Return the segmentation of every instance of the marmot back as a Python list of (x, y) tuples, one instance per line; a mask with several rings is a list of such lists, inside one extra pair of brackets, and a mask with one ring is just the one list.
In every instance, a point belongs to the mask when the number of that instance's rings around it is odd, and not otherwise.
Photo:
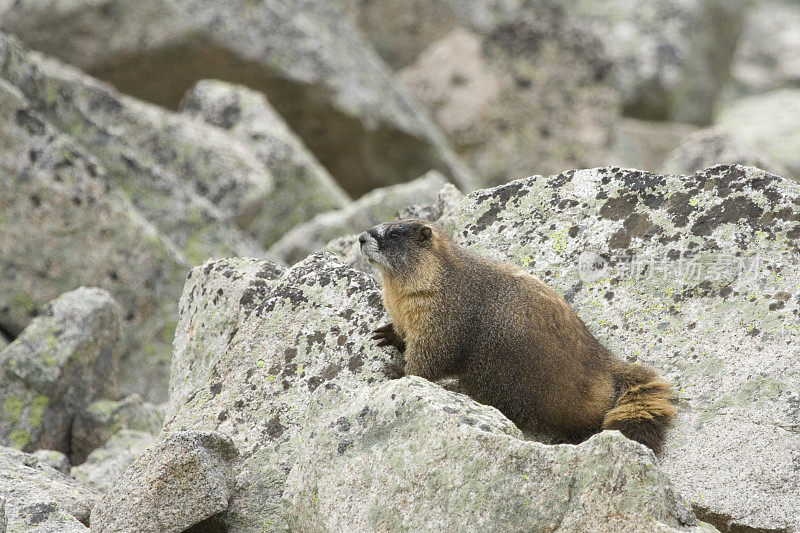
[(594, 338), (584, 324), (559, 295), (538, 278), (517, 267), (473, 254), (452, 242), (443, 232), (423, 221), (408, 220), (378, 225), (360, 236), (362, 252), (382, 273), (383, 300), (392, 322), (375, 331), (380, 345), (393, 345), (405, 353), (406, 365), (395, 373), (421, 376), (432, 381), (451, 376), (456, 376), (474, 399), (499, 409), (520, 427), (546, 431), (571, 441), (582, 440), (602, 429), (616, 429), (658, 452), (673, 414), (670, 386), (648, 368), (619, 361)]

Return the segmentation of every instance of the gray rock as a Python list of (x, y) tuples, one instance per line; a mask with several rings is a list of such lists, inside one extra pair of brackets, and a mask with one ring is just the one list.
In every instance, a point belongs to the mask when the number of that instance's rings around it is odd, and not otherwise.
[(182, 430), (215, 430), (230, 436), (241, 453), (236, 464), (238, 475), (233, 497), (223, 520), (228, 532), (287, 530), (281, 497), (296, 449), (303, 446), (298, 433), (314, 389), (346, 389), (386, 379), (381, 369), (389, 359), (388, 350), (377, 349), (370, 333), (384, 318), (377, 283), (367, 275), (346, 267), (329, 254), (314, 254), (274, 279), (253, 283), (259, 268), (272, 270), (271, 263), (228, 260), (193, 270), (181, 300), (181, 320), (177, 329), (175, 357), (171, 379), (171, 397), (163, 433), (167, 434)]
[(13, 449), (0, 447), (0, 499), (5, 499), (5, 517), (8, 533), (20, 533), (34, 531), (57, 532), (88, 531), (85, 526), (89, 521), (90, 510), (95, 504), (98, 498), (97, 494), (33, 456)]
[(800, 25), (800, 4), (791, 0), (763, 0), (753, 3), (747, 13), (742, 34), (735, 51), (731, 67), (732, 89), (735, 94), (748, 94), (764, 92), (786, 87), (797, 87), (800, 83), (800, 40), (797, 29)]
[(258, 235), (261, 245), (268, 246), (279, 239), (282, 234), (296, 225), (308, 220), (318, 213), (345, 207), (351, 200), (348, 196), (290, 129), (283, 119), (260, 92), (215, 80), (204, 80), (195, 85), (182, 99), (181, 108), (184, 113), (229, 131), (232, 135), (248, 144), (258, 159), (270, 170), (275, 181), (275, 188), (262, 209), (266, 216), (260, 216), (250, 227), (251, 233)]
[(26, 50), (15, 40), (0, 33), (0, 76), (21, 91), (33, 109), (92, 154), (103, 167), (102, 172), (115, 188), (125, 192), (140, 212), (179, 247), (189, 260), (197, 264), (210, 256), (239, 254), (260, 255), (264, 251), (235, 229), (234, 222), (245, 228), (262, 215), (272, 186), (272, 176), (253, 156), (248, 147), (218, 129), (120, 94), (109, 86), (75, 70)]
[(329, 0), (273, 0), (256, 4), (243, 0), (221, 3), (209, 0), (184, 1), (156, 0), (132, 3), (125, 0), (112, 0), (101, 5), (85, 0), (66, 0), (54, 11), (47, 2), (36, 0), (7, 7), (0, 28), (14, 33), (32, 47), (63, 59), (115, 85), (124, 92), (175, 109), (186, 90), (199, 80), (214, 77), (263, 89), (273, 104), (321, 162), (350, 194), (358, 196), (376, 187), (407, 181), (433, 168), (441, 171), (466, 190), (471, 190), (477, 181), (449, 148), (441, 134), (398, 87), (387, 68)]
[(66, 455), (56, 450), (36, 450), (32, 455), (38, 459), (42, 463), (50, 466), (65, 475), (70, 475), (70, 462)]
[(736, 43), (741, 32), (748, 2), (744, 0), (568, 0), (558, 2), (570, 18), (590, 28), (601, 39), (602, 44), (614, 61), (613, 79), (623, 98), (623, 111), (626, 116), (654, 120), (666, 120), (703, 125), (710, 124), (717, 100), (724, 84), (729, 78), (730, 66)]
[(120, 475), (143, 453), (152, 445), (156, 438), (152, 433), (136, 430), (122, 429), (112, 435), (102, 446), (93, 450), (80, 465), (71, 468), (70, 475), (77, 481), (96, 490), (101, 493), (107, 492), (116, 479)]
[(284, 496), (293, 512), (289, 515), (293, 531), (533, 531), (588, 531), (624, 531), (696, 531), (713, 529), (699, 526), (688, 504), (677, 495), (651, 452), (614, 432), (605, 432), (580, 445), (551, 446), (523, 440), (521, 432), (498, 411), (415, 376), (364, 389), (332, 408), (316, 407), (309, 411), (301, 439), (309, 444), (301, 448), (287, 481)]
[[(269, 295), (276, 280), (284, 273), (284, 269), (272, 262), (245, 258), (231, 258), (219, 260), (211, 260), (189, 272), (178, 307), (180, 319), (176, 329), (169, 388), (169, 402), (166, 409), (166, 421), (172, 420), (179, 408), (200, 388), (204, 386), (213, 376), (214, 369), (228, 349), (230, 343), (239, 330), (241, 324)], [(209, 305), (220, 312), (209, 311)]]
[[(614, 165), (648, 171), (656, 172), (661, 170), (668, 155), (680, 145), (689, 135), (698, 130), (696, 126), (672, 122), (643, 120), (627, 118), (620, 118), (614, 124), (614, 140), (611, 150), (613, 157)], [(706, 168), (714, 164), (701, 167)]]
[(110, 180), (96, 159), (41, 117), (14, 87), (0, 79), (0, 132), (5, 147), (0, 152), (0, 273), (0, 327), (12, 335), (19, 335), (40, 307), (61, 294), (81, 285), (96, 285), (109, 291), (120, 307), (124, 322), (121, 345), (124, 350), (120, 364), (119, 385), (123, 393), (139, 392), (151, 399), (165, 396), (170, 344), (176, 321), (174, 305), (189, 264), (184, 255), (149, 223), (124, 195), (110, 187)]
[(299, 225), (288, 232), (269, 249), (269, 253), (291, 264), (304, 258), (310, 253), (320, 249), (329, 241), (339, 236), (363, 231), (378, 223), (393, 219), (399, 210), (411, 204), (434, 202), (439, 191), (446, 182), (445, 178), (437, 171), (431, 171), (421, 177), (408, 183), (374, 190), (341, 210), (322, 213), (305, 223)]
[(115, 434), (122, 429), (128, 429), (146, 432), (154, 436), (160, 432), (164, 417), (163, 409), (158, 406), (145, 402), (137, 393), (118, 400), (96, 400), (75, 415), (72, 425), (70, 447), (70, 460), (73, 465), (81, 464), (92, 451), (102, 446)]
[(0, 419), (0, 444), (26, 450), (51, 449), (67, 453), (69, 448), (70, 429), (74, 415), (100, 394), (115, 394), (115, 376), (119, 353), (120, 319), (119, 310), (110, 295), (102, 289), (82, 287), (63, 295), (47, 305), (14, 342), (0, 353), (0, 399), (3, 409)]
[(771, 162), (769, 159), (742, 145), (723, 129), (718, 126), (697, 131), (689, 135), (673, 150), (666, 156), (661, 173), (690, 174), (720, 164), (728, 165), (737, 164), (756, 167), (776, 174), (785, 176), (786, 172), (781, 166)]
[(617, 98), (611, 86), (608, 61), (596, 39), (588, 32), (582, 31), (555, 10), (545, 9), (515, 11), (482, 30), (466, 21), (430, 45), (414, 62), (398, 73), (403, 85), (425, 106), (456, 149), (479, 175), (484, 186), (502, 183), (528, 174), (533, 169), (542, 172), (556, 172), (562, 169), (593, 164), (604, 158), (611, 140), (611, 121), (617, 113)]
[(790, 178), (800, 180), (800, 152), (796, 149), (800, 140), (800, 89), (785, 89), (763, 94), (746, 97), (729, 104), (720, 111), (716, 124), (729, 134), (737, 142), (760, 154), (786, 169)]
[(616, 168), (570, 171), (551, 177), (536, 176), (467, 196), (454, 216), (454, 239), (472, 250), (525, 266), (560, 292), (601, 342), (624, 360), (651, 365), (676, 386), (679, 414), (666, 442), (661, 467), (669, 474), (679, 493), (692, 503), (700, 519), (707, 520), (725, 530), (789, 530), (800, 528), (796, 494), (800, 493), (798, 394), (800, 387), (800, 357), (797, 318), (800, 308), (800, 185), (748, 166), (718, 166), (690, 176), (665, 176)]
[(212, 431), (173, 432), (147, 450), (118, 478), (91, 513), (92, 532), (180, 532), (225, 510), (228, 506), (234, 475), (230, 465), (237, 455), (237, 450), (230, 438)]

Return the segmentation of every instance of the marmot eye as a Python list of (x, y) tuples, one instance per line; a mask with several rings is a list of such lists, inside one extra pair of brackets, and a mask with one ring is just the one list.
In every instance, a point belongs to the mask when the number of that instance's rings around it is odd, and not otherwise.
[(396, 231), (392, 231), (390, 234), (390, 237), (393, 238), (399, 238), (400, 234)]

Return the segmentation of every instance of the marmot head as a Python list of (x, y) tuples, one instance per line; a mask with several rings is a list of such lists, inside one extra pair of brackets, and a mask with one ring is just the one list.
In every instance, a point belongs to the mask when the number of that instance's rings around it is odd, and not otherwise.
[(410, 272), (424, 255), (431, 250), (433, 238), (436, 231), (431, 225), (421, 220), (409, 219), (380, 224), (361, 234), (359, 238), (361, 252), (383, 272), (392, 275), (400, 275)]

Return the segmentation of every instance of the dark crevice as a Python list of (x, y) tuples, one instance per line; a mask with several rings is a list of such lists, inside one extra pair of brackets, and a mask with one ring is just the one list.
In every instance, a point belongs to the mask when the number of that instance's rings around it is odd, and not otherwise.
[(785, 528), (759, 528), (735, 523), (730, 516), (715, 512), (698, 505), (693, 505), (693, 509), (698, 519), (712, 525), (722, 533), (788, 533), (789, 530)]
[(223, 521), (222, 518), (223, 513), (219, 513), (193, 525), (186, 529), (183, 533), (227, 533), (228, 530)]
[(16, 335), (7, 327), (4, 324), (0, 323), (0, 336), (10, 343), (16, 339)]
[(109, 82), (120, 91), (173, 110), (177, 110), (184, 95), (197, 81), (212, 78), (246, 86), (266, 94), (267, 98), (309, 149), (350, 195), (358, 197), (375, 188), (411, 180), (433, 168), (448, 174), (447, 169), (431, 146), (425, 141), (384, 124), (367, 127), (359, 120), (342, 112), (335, 107), (331, 90), (323, 86), (305, 84), (276, 76), (258, 62), (244, 60), (228, 50), (213, 43), (197, 41), (167, 47), (151, 52), (115, 59), (112, 64), (91, 70), (89, 74)]

